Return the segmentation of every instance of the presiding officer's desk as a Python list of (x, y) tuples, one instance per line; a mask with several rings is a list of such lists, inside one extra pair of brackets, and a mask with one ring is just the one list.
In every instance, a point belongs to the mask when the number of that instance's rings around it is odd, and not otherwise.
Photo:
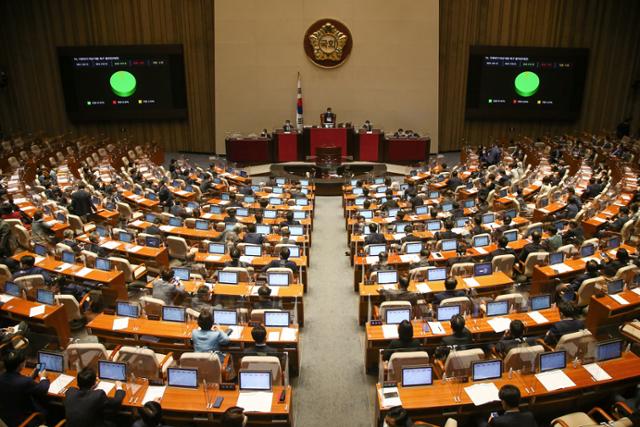
[[(473, 334), (474, 342), (478, 344), (490, 341), (496, 341), (503, 335), (503, 331), (496, 332), (489, 322), (498, 317), (507, 318), (511, 320), (521, 320), (527, 329), (525, 335), (542, 335), (556, 322), (561, 320), (559, 311), (555, 306), (549, 309), (537, 311), (545, 318), (545, 322), (539, 323), (530, 316), (528, 312), (510, 313), (504, 316), (472, 318), (466, 318), (466, 328)], [(379, 350), (387, 348), (391, 341), (398, 338), (397, 333), (397, 325), (392, 325), (393, 333), (384, 325), (372, 325), (367, 321), (366, 328), (365, 359), (365, 367), (368, 373), (376, 370), (378, 364)], [(423, 328), (424, 322), (420, 320), (413, 320), (414, 340), (422, 340), (422, 348), (433, 350), (440, 345), (442, 337), (453, 334), (449, 322), (439, 322), (446, 334), (434, 334), (431, 328), (426, 333)]]
[[(36, 331), (43, 330), (47, 332), (52, 332), (57, 338), (59, 347), (64, 348), (69, 341), (71, 334), (69, 324), (64, 306), (60, 305), (48, 305), (8, 295), (1, 295), (4, 302), (0, 307), (0, 312), (2, 316), (19, 322), (22, 321), (29, 323), (31, 329)], [(44, 306), (44, 313), (36, 315), (32, 315), (32, 310), (40, 306)]]
[[(432, 386), (406, 387), (398, 386), (398, 393), (403, 406), (414, 420), (423, 420), (440, 424), (448, 417), (454, 417), (460, 425), (473, 425), (475, 415), (487, 419), (489, 412), (500, 410), (500, 402), (496, 401), (479, 407), (474, 404), (463, 388), (474, 384), (493, 383), (497, 389), (507, 384), (511, 384), (519, 388), (522, 398), (522, 405), (537, 415), (551, 411), (558, 413), (574, 412), (579, 409), (586, 409), (609, 399), (615, 392), (627, 388), (639, 379), (640, 373), (638, 366), (640, 358), (632, 352), (625, 352), (622, 357), (598, 363), (612, 378), (608, 380), (595, 381), (589, 372), (579, 365), (575, 368), (570, 364), (563, 370), (576, 386), (549, 392), (536, 378), (533, 374), (522, 374), (518, 372), (504, 373), (500, 379), (488, 381), (459, 383), (434, 379)], [(389, 408), (383, 406), (382, 385), (378, 383), (376, 387), (375, 410), (376, 426), (380, 426)]]

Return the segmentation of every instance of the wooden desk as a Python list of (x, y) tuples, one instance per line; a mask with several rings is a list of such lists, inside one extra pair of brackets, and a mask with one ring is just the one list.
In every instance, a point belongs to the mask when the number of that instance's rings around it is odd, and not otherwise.
[[(71, 336), (69, 325), (65, 309), (60, 305), (45, 305), (35, 302), (26, 300), (21, 298), (13, 297), (1, 306), (0, 309), (7, 317), (21, 321), (26, 321), (33, 327), (53, 331), (58, 340), (58, 346), (62, 348), (66, 347)], [(31, 308), (44, 305), (45, 310), (44, 314), (31, 317), (30, 312)]]
[[(160, 265), (167, 266), (169, 265), (169, 261), (168, 252), (166, 247), (155, 248), (153, 247), (133, 244), (107, 238), (101, 238), (100, 241), (99, 246), (110, 252), (116, 252), (120, 254), (125, 254), (134, 258), (143, 259), (149, 259), (153, 260)], [(76, 237), (76, 240), (86, 243), (90, 243), (89, 236), (85, 234)]]
[(609, 222), (609, 220), (619, 212), (620, 207), (627, 206), (631, 201), (634, 195), (627, 193), (623, 193), (618, 196), (613, 204), (612, 204), (592, 217), (582, 221), (582, 226), (586, 237), (594, 236), (599, 230), (602, 227)]
[(140, 208), (146, 210), (155, 210), (159, 209), (159, 200), (151, 200), (146, 198), (142, 196), (137, 195), (129, 190), (123, 190), (121, 194), (127, 201), (132, 203), (136, 205)]
[[(589, 308), (585, 322), (586, 327), (591, 331), (594, 336), (602, 336), (606, 329), (616, 327), (627, 321), (636, 318), (640, 313), (640, 295), (632, 290), (619, 293), (618, 295), (625, 299), (630, 304), (622, 304), (607, 295), (599, 297), (593, 295), (589, 304)], [(637, 287), (635, 290), (640, 291)]]
[[(508, 373), (503, 374), (502, 378), (492, 381), (498, 389), (505, 384), (512, 384), (520, 389), (522, 400), (521, 404), (528, 405), (527, 409), (538, 415), (550, 409), (559, 405), (565, 409), (564, 413), (586, 408), (590, 408), (600, 400), (610, 398), (614, 391), (627, 388), (640, 377), (640, 372), (637, 368), (640, 358), (631, 352), (627, 352), (620, 358), (598, 363), (613, 379), (595, 382), (587, 371), (581, 366), (574, 368), (570, 365), (563, 371), (576, 385), (570, 388), (549, 392), (545, 388), (533, 375), (524, 375), (513, 371), (511, 380)], [(491, 411), (499, 409), (500, 403), (496, 402), (479, 407), (475, 406), (463, 388), (474, 384), (470, 382), (457, 385), (450, 381), (434, 380), (433, 386), (404, 388), (399, 385), (398, 390), (402, 405), (413, 419), (442, 424), (447, 417), (454, 417), (460, 425), (470, 425), (474, 416), (480, 415), (484, 417)], [(382, 407), (381, 384), (376, 385), (376, 426), (380, 425), (389, 408)], [(454, 394), (459, 397), (461, 401), (454, 401)]]
[(559, 211), (565, 208), (567, 204), (563, 201), (554, 202), (549, 204), (543, 208), (535, 208), (533, 215), (533, 222), (541, 222), (545, 220), (547, 216), (555, 214)]

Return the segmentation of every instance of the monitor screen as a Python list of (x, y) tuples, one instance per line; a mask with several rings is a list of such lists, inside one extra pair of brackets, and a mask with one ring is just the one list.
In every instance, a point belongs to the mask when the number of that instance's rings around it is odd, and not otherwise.
[(222, 207), (218, 205), (211, 205), (209, 208), (209, 212), (213, 214), (222, 214)]
[(249, 213), (248, 209), (244, 208), (237, 208), (236, 211), (236, 216), (241, 217), (246, 217), (250, 214)]
[(122, 231), (120, 231), (118, 235), (118, 240), (119, 240), (126, 243), (131, 243), (133, 240), (133, 235), (130, 233)]
[(398, 282), (398, 272), (394, 270), (390, 271), (378, 271), (377, 274), (377, 283), (382, 285), (387, 284), (394, 284)]
[(539, 356), (540, 372), (544, 372), (552, 370), (560, 369), (564, 369), (566, 366), (566, 355), (565, 351), (557, 351), (553, 352), (549, 352), (540, 354)]
[(153, 223), (157, 217), (154, 214), (150, 213), (146, 213), (148, 214), (145, 214), (145, 221)]
[(55, 301), (54, 294), (53, 292), (45, 289), (37, 289), (36, 296), (36, 301), (42, 304), (53, 305)]
[(281, 199), (276, 197), (272, 197), (270, 198), (269, 199), (269, 204), (272, 205), (276, 205), (276, 206), (281, 204)]
[(549, 256), (549, 264), (552, 265), (560, 264), (564, 262), (564, 252), (554, 252), (556, 253), (551, 253)]
[(474, 264), (474, 276), (480, 276), (491, 275), (492, 273), (492, 266), (491, 262), (486, 262), (488, 263), (478, 263)]
[(234, 271), (219, 271), (218, 274), (218, 282), (222, 284), (234, 284), (232, 285), (238, 284), (238, 273)]
[(261, 225), (256, 225), (256, 233), (263, 235), (269, 235), (271, 232), (271, 226), (269, 225), (259, 224)]
[(303, 179), (298, 181), (302, 187), (305, 187), (309, 185), (309, 180)]
[(61, 257), (62, 262), (72, 264), (76, 263), (75, 262), (75, 256), (73, 252), (67, 251), (63, 251)]
[(424, 205), (420, 206), (418, 206), (415, 208), (415, 212), (418, 216), (419, 215), (427, 214), (429, 210), (429, 207)]
[(447, 273), (447, 269), (444, 267), (440, 267), (436, 268), (432, 268), (428, 270), (427, 271), (427, 281), (441, 281), (446, 279)]
[(296, 198), (295, 201), (297, 206), (307, 206), (308, 204), (308, 199), (306, 198)]
[(478, 361), (472, 362), (472, 381), (480, 381), (500, 378), (502, 375), (502, 360), (498, 359), (494, 359), (496, 360)]
[(366, 219), (370, 219), (373, 218), (373, 211), (368, 209), (364, 210), (361, 210), (357, 213), (361, 216)]
[(420, 366), (402, 367), (402, 387), (422, 386), (431, 385), (433, 382), (433, 376), (432, 367), (426, 365), (424, 366)]
[(213, 315), (213, 320), (214, 324), (221, 325), (237, 325), (238, 319), (237, 311), (233, 310), (223, 310), (215, 309), (212, 311)]
[(161, 239), (157, 237), (151, 236), (146, 236), (145, 238), (145, 242), (146, 246), (154, 248), (159, 248), (161, 244)]
[(275, 179), (275, 183), (279, 186), (285, 185), (286, 183), (286, 178), (285, 178), (280, 177)]
[(294, 211), (293, 214), (294, 219), (297, 220), (302, 220), (306, 219), (307, 215), (308, 214), (304, 211)]
[(364, 204), (365, 200), (365, 198), (363, 197), (359, 197), (354, 200), (354, 204), (357, 206), (362, 206)]
[(437, 308), (437, 321), (449, 321), (452, 317), (461, 313), (461, 305), (451, 305), (449, 306), (441, 306)]
[(111, 262), (109, 259), (103, 258), (98, 257), (97, 259), (96, 257), (95, 265), (96, 269), (102, 270), (105, 271), (110, 271), (111, 269)]
[(518, 238), (518, 231), (516, 230), (511, 230), (503, 233), (503, 235), (508, 241), (509, 242), (513, 242), (517, 240)]
[(610, 238), (607, 243), (607, 247), (610, 249), (618, 248), (620, 246), (621, 242), (621, 240), (619, 236), (615, 236), (615, 237)]
[(301, 225), (291, 225), (288, 227), (290, 232), (291, 236), (302, 236), (304, 233), (304, 227)]
[(17, 284), (13, 282), (5, 282), (4, 287), (4, 289), (5, 293), (16, 297), (20, 297), (21, 295), (20, 287)]
[(491, 213), (487, 214), (483, 214), (481, 220), (482, 224), (489, 224), (495, 222), (495, 214)]
[(614, 280), (607, 282), (607, 293), (611, 295), (612, 294), (616, 294), (623, 291), (624, 287), (624, 280), (622, 279), (616, 279), (618, 280)]
[(236, 224), (234, 223), (226, 223), (225, 226), (225, 230), (228, 231), (232, 231), (236, 226)]
[(230, 199), (230, 195), (227, 193), (222, 193), (221, 195), (221, 199), (224, 201), (229, 201)]
[(386, 248), (387, 249), (385, 244), (373, 244), (368, 246), (368, 254), (371, 256), (377, 256), (381, 253), (386, 252)]
[(381, 193), (385, 193), (387, 191), (387, 187), (385, 186), (378, 186), (376, 189), (376, 193), (380, 194)]
[(300, 247), (298, 246), (288, 246), (289, 252), (290, 250), (289, 258), (299, 258), (300, 256)]
[(623, 341), (621, 340), (613, 340), (600, 343), (598, 343), (596, 352), (597, 356), (597, 361), (604, 361), (621, 357)]
[(486, 306), (487, 310), (486, 314), (488, 317), (495, 316), (502, 316), (507, 314), (509, 310), (509, 306), (508, 301), (496, 301), (492, 302), (488, 302)]
[(59, 222), (66, 223), (66, 217), (63, 212), (58, 212), (56, 215), (56, 220)]
[(443, 213), (444, 212), (448, 212), (452, 210), (453, 208), (453, 204), (451, 203), (445, 203), (441, 205)]
[(168, 306), (162, 306), (162, 320), (166, 321), (177, 322), (185, 322), (186, 316), (186, 312), (184, 307)]
[(422, 243), (420, 242), (414, 242), (410, 243), (407, 243), (405, 247), (405, 253), (408, 254), (418, 254), (421, 252), (422, 248)]
[(465, 225), (469, 222), (469, 218), (467, 217), (463, 217), (455, 220), (455, 224), (457, 228), (461, 228), (466, 226)]
[(102, 380), (108, 380), (126, 382), (126, 363), (105, 361), (100, 359), (98, 362), (98, 377)]
[(543, 294), (541, 295), (532, 296), (530, 299), (531, 310), (535, 311), (549, 309), (551, 306), (551, 294)]
[(254, 203), (255, 201), (255, 197), (253, 196), (248, 195), (244, 197), (243, 201), (246, 203)]
[(195, 223), (195, 229), (200, 230), (208, 230), (209, 228), (209, 222), (205, 220), (196, 220)]
[(197, 388), (198, 386), (198, 370), (194, 368), (195, 369), (175, 368), (168, 368), (167, 371), (168, 378), (166, 383), (170, 386), (176, 387)]
[(272, 375), (271, 371), (251, 371), (239, 370), (239, 390), (271, 390), (272, 386)]
[(129, 317), (133, 318), (137, 318), (140, 316), (139, 309), (138, 305), (125, 302), (116, 302), (116, 312), (117, 316)]
[(441, 221), (437, 220), (432, 220), (434, 221), (428, 221), (427, 224), (427, 230), (432, 231), (437, 231), (441, 229)]
[(438, 199), (440, 197), (440, 193), (437, 191), (430, 191), (428, 197), (430, 199)]
[(190, 270), (189, 268), (179, 267), (175, 267), (172, 269), (174, 273), (174, 277), (178, 280), (184, 281), (188, 281), (190, 277)]
[(272, 193), (275, 194), (283, 194), (284, 190), (282, 187), (273, 187), (272, 189)]
[(390, 308), (385, 310), (385, 324), (399, 324), (404, 320), (411, 321), (411, 308)]
[(273, 272), (269, 272), (267, 275), (267, 284), (270, 286), (289, 286), (289, 273)]
[(264, 322), (265, 326), (270, 327), (288, 327), (290, 324), (290, 313), (287, 311), (264, 311)]
[(473, 247), (484, 247), (489, 245), (490, 244), (490, 240), (489, 236), (485, 236), (482, 235), (478, 236), (474, 236), (473, 239)]
[(473, 199), (468, 199), (464, 201), (464, 208), (473, 208), (475, 205), (475, 200)]
[(596, 247), (594, 246), (596, 245), (589, 244), (582, 246), (582, 247), (580, 251), (580, 256), (583, 257), (588, 257), (592, 256), (595, 252)]
[(512, 219), (516, 218), (518, 215), (518, 211), (515, 209), (511, 209), (509, 210), (505, 210), (503, 213), (504, 217), (508, 216)]
[(35, 244), (34, 247), (34, 251), (37, 255), (42, 256), (44, 257), (48, 255), (48, 250), (46, 246), (39, 244)]
[(405, 227), (410, 224), (406, 222), (400, 222), (395, 224), (395, 232), (398, 233), (404, 233), (405, 231)]
[(183, 222), (182, 218), (176, 217), (171, 217), (169, 220), (169, 225), (171, 226), (178, 227), (182, 226)]
[(61, 373), (64, 372), (64, 358), (63, 354), (50, 352), (46, 351), (38, 351), (38, 363), (43, 364), (43, 370), (45, 369), (48, 371)]
[(395, 217), (399, 211), (399, 209), (397, 208), (391, 208), (387, 210), (387, 217)]
[(541, 234), (541, 235), (543, 234), (543, 230), (542, 226), (536, 226), (528, 229), (527, 237), (531, 236), (534, 232), (537, 232)]
[(157, 200), (157, 195), (155, 193), (149, 192), (146, 197), (150, 200)]
[(213, 254), (219, 254), (221, 255), (225, 253), (226, 246), (224, 244), (220, 243), (209, 243), (208, 248), (208, 253)]
[(262, 256), (262, 246), (258, 245), (246, 245), (245, 247), (244, 254), (247, 256), (251, 256), (258, 257)]
[(374, 184), (383, 184), (385, 180), (385, 178), (383, 177), (376, 177), (374, 180)]

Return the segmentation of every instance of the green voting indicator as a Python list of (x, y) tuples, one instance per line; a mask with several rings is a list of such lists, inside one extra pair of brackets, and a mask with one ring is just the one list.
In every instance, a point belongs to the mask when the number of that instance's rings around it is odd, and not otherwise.
[(515, 90), (517, 94), (523, 97), (529, 97), (535, 94), (539, 88), (540, 80), (538, 76), (534, 72), (526, 71), (521, 73), (515, 78), (514, 82)]
[(134, 94), (137, 84), (135, 76), (129, 72), (121, 70), (116, 72), (111, 75), (110, 80), (110, 85), (112, 90), (117, 96), (124, 97), (128, 97)]

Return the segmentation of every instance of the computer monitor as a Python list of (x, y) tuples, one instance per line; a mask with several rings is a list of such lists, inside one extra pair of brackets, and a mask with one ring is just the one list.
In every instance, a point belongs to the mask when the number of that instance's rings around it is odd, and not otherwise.
[(382, 285), (389, 284), (394, 284), (398, 282), (398, 271), (394, 270), (389, 270), (391, 271), (378, 271), (377, 274), (377, 283)]
[(411, 366), (402, 368), (402, 387), (406, 387), (423, 386), (432, 385), (433, 381), (433, 376), (432, 367), (427, 365), (423, 365), (421, 366)]
[(276, 205), (276, 206), (281, 204), (281, 199), (276, 197), (270, 197), (269, 200), (269, 204), (272, 205)]
[(126, 374), (126, 363), (118, 362), (114, 362), (102, 360), (98, 360), (98, 377), (102, 380), (108, 380), (125, 382), (127, 377)]
[(58, 212), (56, 215), (56, 220), (62, 223), (66, 223), (67, 222), (65, 214), (61, 212)]
[(227, 193), (222, 193), (221, 196), (221, 200), (225, 201), (229, 201), (230, 199), (230, 195)]
[(608, 281), (607, 284), (607, 292), (609, 295), (616, 294), (623, 291), (624, 287), (624, 280), (622, 279), (618, 279), (616, 280)]
[(447, 271), (446, 267), (435, 267), (437, 268), (432, 268), (427, 270), (427, 281), (441, 281), (446, 279), (447, 275)]
[(115, 203), (111, 202), (107, 202), (105, 205), (105, 208), (110, 211), (114, 211), (116, 210), (116, 206)]
[(376, 189), (376, 193), (380, 194), (382, 193), (386, 193), (387, 189), (387, 187), (385, 186), (378, 186)]
[(437, 191), (430, 191), (428, 195), (428, 198), (431, 199), (438, 199), (440, 197), (440, 193)]
[(161, 240), (159, 237), (151, 236), (145, 236), (145, 245), (149, 247), (155, 248), (159, 248), (161, 244)]
[(284, 190), (282, 187), (273, 187), (272, 189), (272, 193), (275, 194), (283, 194)]
[(293, 214), (293, 216), (295, 220), (303, 220), (307, 218), (307, 212), (305, 211), (294, 211)]
[(484, 360), (472, 362), (472, 381), (480, 381), (501, 378), (502, 374), (502, 359), (493, 359), (491, 360)]
[(493, 213), (482, 214), (481, 220), (482, 224), (489, 224), (495, 222), (495, 214)]
[(190, 268), (182, 267), (175, 267), (172, 269), (174, 273), (174, 277), (178, 280), (184, 281), (188, 281), (190, 277)]
[(184, 323), (186, 318), (186, 311), (184, 307), (170, 306), (162, 306), (162, 320), (167, 321)]
[(136, 318), (140, 318), (140, 310), (139, 305), (126, 302), (119, 301), (121, 302), (116, 302), (116, 315), (118, 316)]
[(236, 216), (241, 217), (245, 217), (249, 216), (249, 212), (247, 208), (237, 208), (236, 211)]
[(153, 223), (157, 217), (155, 214), (150, 213), (146, 213), (145, 216), (145, 221)]
[(450, 305), (448, 306), (440, 306), (437, 308), (437, 312), (436, 316), (438, 321), (449, 321), (452, 317), (461, 313), (461, 305)]
[(539, 198), (538, 205), (541, 208), (543, 208), (549, 205), (549, 199), (548, 197), (544, 197), (540, 199)]
[(289, 311), (264, 311), (264, 322), (265, 326), (270, 327), (287, 327), (291, 324), (290, 315)]
[(385, 324), (398, 324), (405, 320), (410, 321), (411, 319), (411, 308), (390, 308), (385, 310)]
[(168, 225), (176, 227), (181, 227), (183, 224), (183, 219), (179, 217), (171, 217), (169, 220), (169, 221)]
[(622, 353), (623, 340), (611, 340), (603, 342), (597, 344), (597, 348), (596, 353), (597, 361), (604, 361), (621, 357)]
[(258, 225), (256, 225), (256, 233), (263, 235), (267, 235), (271, 234), (271, 227), (270, 225), (260, 224)]
[(361, 206), (364, 205), (365, 199), (364, 197), (359, 197), (354, 200), (354, 204), (357, 206)]
[(195, 221), (195, 229), (198, 230), (205, 230), (203, 231), (209, 230), (209, 223), (207, 220), (203, 220), (199, 219)]
[(268, 210), (264, 210), (263, 213), (264, 218), (269, 219), (273, 219), (277, 217), (277, 212), (276, 210), (272, 210), (266, 209)]
[(442, 224), (441, 221), (437, 220), (432, 220), (427, 222), (427, 230), (430, 231), (438, 231), (442, 228)]
[(210, 205), (209, 209), (209, 213), (214, 214), (222, 214), (222, 207), (219, 205)]
[(288, 226), (290, 233), (291, 236), (300, 236), (304, 235), (304, 227), (301, 225), (292, 225)]
[(531, 236), (533, 233), (537, 232), (542, 235), (543, 234), (543, 230), (542, 226), (534, 226), (536, 227), (529, 228), (528, 231), (527, 237)]
[(404, 230), (407, 225), (410, 225), (410, 223), (406, 222), (399, 222), (395, 224), (395, 232), (398, 233), (403, 233), (406, 231)]
[(420, 242), (408, 242), (405, 246), (405, 253), (408, 254), (418, 254), (421, 252), (422, 248), (422, 243)]
[(254, 203), (255, 201), (255, 197), (250, 195), (248, 195), (243, 198), (244, 203)]
[(5, 282), (4, 287), (4, 292), (9, 295), (16, 296), (14, 297), (19, 297), (21, 296), (21, 292), (20, 288), (16, 283), (12, 282)]
[(618, 236), (614, 236), (609, 239), (607, 243), (607, 247), (610, 249), (614, 249), (619, 247), (621, 243), (621, 238)]
[(199, 204), (196, 202), (192, 201), (187, 203), (187, 208), (193, 210), (197, 210), (199, 208)]
[(289, 286), (289, 274), (285, 272), (267, 272), (267, 284), (270, 286)]
[(391, 218), (396, 216), (400, 209), (398, 208), (391, 208), (387, 210), (387, 217)]
[(518, 238), (518, 231), (516, 230), (511, 230), (504, 232), (503, 235), (507, 240), (509, 242), (513, 242), (517, 240)]
[(560, 369), (564, 369), (566, 366), (566, 351), (555, 351), (553, 352), (549, 352), (543, 353), (539, 355), (539, 368), (540, 372), (543, 372)]
[(594, 255), (596, 249), (595, 245), (589, 244), (582, 246), (580, 252), (580, 257), (584, 258), (585, 257), (589, 257)]
[(213, 315), (213, 320), (214, 324), (221, 325), (238, 325), (238, 314), (236, 310), (227, 310), (215, 309), (212, 311)]
[(506, 197), (509, 193), (507, 188), (502, 188), (498, 193), (498, 197)]
[(564, 262), (564, 256), (565, 256), (564, 252), (554, 252), (549, 255), (549, 265), (555, 265), (560, 264)]
[(290, 252), (289, 257), (290, 258), (299, 258), (300, 256), (300, 247), (298, 246), (289, 246), (288, 248)]
[(221, 255), (225, 253), (226, 248), (225, 244), (221, 243), (209, 243), (208, 248), (208, 253), (213, 254), (217, 254)]
[(373, 218), (373, 211), (369, 209), (363, 209), (358, 212), (359, 215), (366, 219), (370, 219)]
[(489, 236), (483, 235), (477, 235), (479, 236), (474, 236), (473, 239), (472, 246), (475, 247), (482, 247), (489, 246), (490, 244), (490, 240)]
[(39, 244), (35, 244), (34, 247), (34, 252), (38, 255), (44, 257), (46, 257), (48, 254), (48, 250), (46, 246)]
[(262, 246), (258, 245), (246, 245), (245, 247), (244, 254), (247, 256), (259, 257), (262, 256)]
[(549, 309), (551, 306), (551, 294), (543, 294), (530, 297), (530, 302), (531, 310), (535, 311)]
[(96, 269), (98, 269), (104, 271), (110, 271), (111, 269), (111, 262), (110, 260), (106, 258), (98, 257), (97, 259), (96, 257), (95, 265)]
[(55, 301), (54, 294), (55, 296), (54, 292), (44, 289), (39, 288), (36, 292), (36, 301), (42, 304), (50, 305), (54, 305)]
[(373, 256), (377, 256), (381, 253), (386, 251), (387, 249), (385, 244), (373, 244), (368, 246), (368, 255)]
[(62, 262), (70, 264), (74, 264), (75, 262), (75, 255), (73, 252), (69, 251), (62, 251), (61, 258)]
[(119, 240), (126, 243), (131, 243), (133, 240), (133, 234), (128, 232), (122, 231), (121, 230), (118, 234), (118, 240)]
[(295, 198), (296, 206), (308, 206), (308, 199), (306, 198)]
[(239, 389), (242, 391), (268, 391), (272, 389), (272, 374), (270, 370), (265, 371), (251, 370), (239, 370)]
[(491, 262), (487, 262), (485, 263), (478, 263), (474, 264), (474, 276), (482, 276), (491, 275), (492, 273), (492, 264)]
[(563, 230), (566, 224), (566, 222), (561, 220), (554, 222), (554, 226), (556, 230), (557, 232), (558, 230), (558, 232)]
[(52, 352), (46, 351), (38, 351), (38, 363), (42, 365), (42, 370), (46, 369), (48, 371), (60, 373), (64, 372), (64, 358), (63, 354), (59, 353)]
[(188, 388), (198, 388), (198, 370), (195, 368), (167, 368), (168, 380), (168, 386)]
[(443, 203), (441, 206), (443, 212), (448, 212), (452, 210), (453, 208), (453, 204), (451, 203)]
[(469, 209), (474, 207), (475, 205), (475, 200), (473, 199), (466, 199), (463, 204), (464, 208), (465, 208)]
[(515, 209), (504, 210), (503, 214), (505, 217), (508, 216), (512, 219), (516, 218), (518, 215), (518, 211), (519, 210)]
[(231, 231), (236, 227), (236, 223), (226, 223), (225, 226), (225, 231)]
[(486, 314), (488, 317), (497, 316), (502, 316), (508, 314), (509, 308), (508, 301), (495, 301), (493, 302), (488, 302), (486, 306), (487, 309)]
[(415, 208), (415, 212), (418, 216), (419, 215), (427, 214), (429, 210), (429, 207), (425, 205), (420, 205), (422, 206), (418, 206)]
[(303, 187), (307, 187), (309, 184), (309, 180), (305, 179), (301, 179), (303, 180), (299, 180), (299, 182), (302, 188)]
[(219, 271), (218, 274), (218, 283), (225, 284), (230, 284), (234, 285), (238, 284), (238, 273), (235, 271)]

